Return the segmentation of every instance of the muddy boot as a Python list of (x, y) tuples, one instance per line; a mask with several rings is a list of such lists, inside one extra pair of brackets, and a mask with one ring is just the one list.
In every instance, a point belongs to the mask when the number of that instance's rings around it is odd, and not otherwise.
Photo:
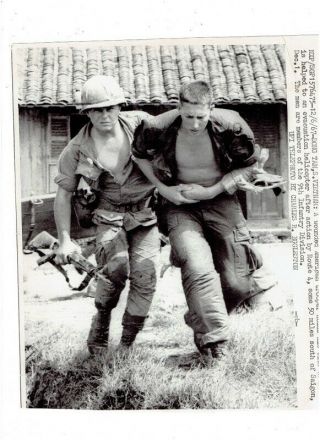
[(109, 329), (110, 321), (111, 317), (111, 313), (109, 310), (108, 312), (98, 311), (94, 317), (93, 316), (92, 322), (87, 341), (88, 352), (92, 355), (101, 354), (106, 351), (108, 345)]
[(132, 345), (135, 340), (137, 335), (142, 328), (143, 328), (146, 317), (137, 316), (133, 316), (131, 315), (127, 312), (125, 312), (122, 322), (123, 328), (122, 337), (121, 335), (120, 345), (128, 348)]
[(227, 341), (219, 341), (215, 343), (211, 343), (207, 344), (200, 349), (200, 351), (202, 359), (204, 365), (207, 366), (213, 365), (216, 361), (221, 359), (225, 357), (228, 351), (228, 345)]

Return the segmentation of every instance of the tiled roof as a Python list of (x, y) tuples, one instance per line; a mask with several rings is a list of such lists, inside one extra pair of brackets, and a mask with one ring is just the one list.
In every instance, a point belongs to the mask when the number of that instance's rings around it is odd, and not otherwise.
[(285, 65), (284, 47), (280, 45), (237, 45), (223, 46), (219, 45), (167, 46), (108, 46), (87, 47), (77, 46), (18, 48), (14, 51), (18, 75), (18, 96), (19, 104), (36, 105), (79, 105), (82, 85), (92, 75), (99, 74), (115, 76), (124, 90), (128, 103), (177, 103), (180, 85), (194, 79), (203, 79), (211, 83), (214, 103), (269, 103), (286, 101)]

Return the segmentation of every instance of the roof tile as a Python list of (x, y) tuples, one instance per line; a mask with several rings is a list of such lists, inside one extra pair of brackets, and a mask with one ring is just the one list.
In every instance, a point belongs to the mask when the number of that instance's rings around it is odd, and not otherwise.
[(53, 46), (16, 49), (16, 64), (18, 75), (18, 96), (19, 104), (34, 105), (79, 105), (81, 101), (81, 89), (84, 82), (93, 75), (100, 74), (114, 76), (119, 82), (124, 91), (128, 103), (170, 103), (175, 104), (178, 100), (180, 85), (195, 79), (208, 81), (212, 88), (214, 103), (266, 103), (286, 101), (286, 87), (284, 45), (188, 45), (165, 46), (156, 45), (114, 46), (104, 45), (92, 47), (62, 45), (59, 47)]

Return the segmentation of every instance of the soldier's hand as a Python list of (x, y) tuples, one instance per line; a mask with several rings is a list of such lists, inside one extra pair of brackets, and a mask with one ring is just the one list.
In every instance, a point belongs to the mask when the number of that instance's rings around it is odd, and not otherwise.
[(250, 181), (253, 179), (257, 172), (257, 168), (254, 165), (249, 167), (234, 170), (225, 175), (221, 180), (221, 183), (227, 193), (232, 194), (239, 189), (247, 191), (252, 191), (259, 192), (254, 189), (254, 185), (250, 185)]
[(182, 189), (182, 195), (188, 199), (199, 200), (208, 200), (210, 197), (210, 195), (207, 188), (202, 186), (198, 184), (182, 184), (178, 186)]
[(247, 180), (241, 176), (237, 178), (237, 189), (240, 190), (248, 192), (259, 193), (264, 190), (263, 189), (263, 188), (255, 185), (254, 183)]
[(55, 262), (58, 264), (68, 264), (68, 257), (77, 254), (81, 254), (81, 249), (79, 245), (70, 240), (69, 240), (60, 244), (58, 248), (56, 249), (55, 254), (56, 252)]
[(178, 205), (185, 204), (195, 203), (199, 201), (200, 200), (185, 197), (182, 193), (186, 188), (187, 186), (189, 189), (189, 185), (185, 186), (186, 185), (180, 185), (182, 186), (177, 185), (179, 186), (175, 186), (167, 187), (159, 189), (160, 194), (165, 198), (174, 204)]

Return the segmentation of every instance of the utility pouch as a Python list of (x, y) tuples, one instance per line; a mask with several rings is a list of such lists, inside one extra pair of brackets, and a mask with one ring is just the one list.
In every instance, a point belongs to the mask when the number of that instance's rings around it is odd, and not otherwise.
[(234, 246), (236, 269), (242, 272), (247, 272), (247, 274), (251, 274), (262, 266), (262, 258), (258, 250), (250, 243), (251, 239), (249, 231), (246, 226), (239, 226), (233, 230), (234, 236)]
[(76, 190), (72, 197), (72, 204), (77, 221), (80, 227), (85, 228), (89, 228), (95, 225), (92, 220), (94, 211), (97, 207), (99, 202), (98, 191), (90, 188), (82, 188)]

